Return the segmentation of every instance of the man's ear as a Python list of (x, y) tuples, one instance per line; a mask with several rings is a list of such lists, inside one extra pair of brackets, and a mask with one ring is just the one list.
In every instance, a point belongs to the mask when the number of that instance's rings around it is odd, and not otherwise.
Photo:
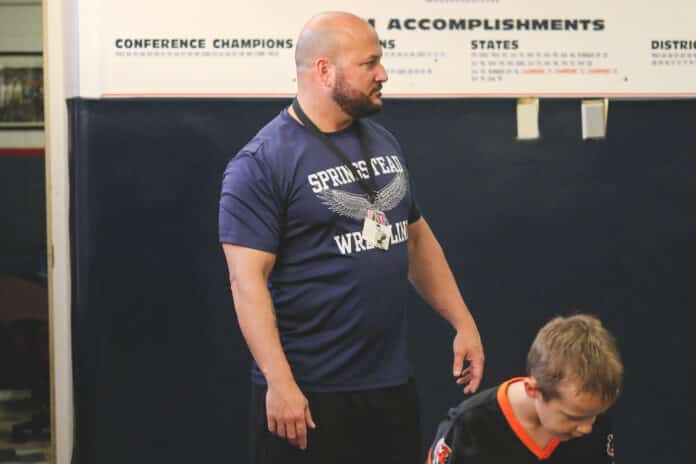
[(335, 78), (335, 67), (328, 59), (324, 58), (318, 58), (314, 63), (316, 71), (320, 81), (324, 86), (329, 88), (333, 87), (334, 82)]
[(538, 383), (534, 377), (530, 376), (523, 380), (525, 393), (526, 393), (528, 397), (535, 399), (542, 398), (542, 394), (539, 388)]

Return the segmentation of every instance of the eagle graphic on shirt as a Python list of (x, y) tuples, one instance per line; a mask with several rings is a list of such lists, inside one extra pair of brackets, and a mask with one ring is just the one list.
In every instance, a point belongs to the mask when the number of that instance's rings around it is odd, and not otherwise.
[(383, 212), (387, 212), (397, 206), (404, 198), (408, 192), (409, 187), (407, 178), (405, 172), (398, 172), (388, 184), (376, 192), (374, 203), (370, 203), (367, 194), (362, 194), (352, 193), (337, 189), (328, 189), (315, 194), (328, 209), (339, 215), (361, 221), (366, 217), (368, 209), (378, 210)]

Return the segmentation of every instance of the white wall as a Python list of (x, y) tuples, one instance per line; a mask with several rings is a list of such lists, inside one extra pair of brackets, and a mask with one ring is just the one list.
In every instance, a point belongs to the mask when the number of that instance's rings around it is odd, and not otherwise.
[(42, 38), (42, 26), (41, 1), (18, 1), (0, 0), (0, 51), (41, 51), (43, 47)]
[(54, 464), (70, 464), (73, 446), (73, 410), (71, 332), (70, 318), (71, 296), (69, 222), (68, 124), (66, 100), (71, 94), (69, 89), (74, 86), (77, 63), (74, 51), (77, 41), (77, 32), (74, 25), (77, 14), (77, 0), (46, 0), (43, 15), (44, 47), (44, 80), (45, 86), (47, 230), (49, 245), (49, 297), (51, 332), (51, 352), (53, 404), (53, 426)]
[[(32, 0), (0, 0), (0, 52), (40, 52), (43, 48), (42, 21), (42, 9), (40, 1)], [(12, 131), (0, 130), (0, 148), (36, 148), (44, 146), (44, 135), (42, 130), (16, 130)]]
[(44, 146), (44, 134), (43, 130), (12, 130), (10, 131), (0, 130), (0, 148), (38, 148)]

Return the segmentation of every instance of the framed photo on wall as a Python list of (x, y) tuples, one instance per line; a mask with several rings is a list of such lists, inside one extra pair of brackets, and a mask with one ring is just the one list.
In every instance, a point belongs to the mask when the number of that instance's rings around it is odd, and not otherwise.
[(42, 52), (0, 52), (0, 130), (35, 129), (42, 129), (44, 124), (43, 65)]

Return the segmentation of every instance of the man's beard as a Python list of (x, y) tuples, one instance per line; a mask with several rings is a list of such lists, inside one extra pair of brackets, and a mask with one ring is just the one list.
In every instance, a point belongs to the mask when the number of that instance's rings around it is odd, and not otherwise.
[[(336, 75), (336, 81), (332, 93), (332, 98), (346, 114), (356, 119), (372, 115), (380, 111), (382, 106), (371, 101), (370, 96), (351, 87), (339, 70)], [(380, 91), (382, 87), (380, 83), (373, 92)]]

